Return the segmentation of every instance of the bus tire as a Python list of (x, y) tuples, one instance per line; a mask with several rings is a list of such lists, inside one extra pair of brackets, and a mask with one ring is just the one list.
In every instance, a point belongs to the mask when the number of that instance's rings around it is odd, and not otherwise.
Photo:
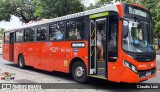
[(25, 67), (25, 63), (23, 55), (20, 55), (18, 59), (18, 64), (21, 69), (24, 69)]
[(86, 82), (88, 78), (87, 77), (87, 72), (85, 64), (82, 62), (75, 62), (72, 67), (72, 75), (75, 81), (76, 81), (80, 83), (85, 83)]

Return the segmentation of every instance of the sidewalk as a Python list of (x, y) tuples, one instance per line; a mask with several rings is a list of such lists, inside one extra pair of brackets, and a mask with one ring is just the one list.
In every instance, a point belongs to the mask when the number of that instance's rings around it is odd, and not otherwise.
[(160, 55), (156, 55), (157, 66), (160, 71)]

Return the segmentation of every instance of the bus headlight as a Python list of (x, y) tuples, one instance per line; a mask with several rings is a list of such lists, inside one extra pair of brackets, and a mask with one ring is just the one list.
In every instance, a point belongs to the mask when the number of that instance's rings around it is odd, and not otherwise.
[(124, 65), (133, 71), (137, 73), (137, 71), (136, 67), (132, 64), (124, 60), (123, 61)]

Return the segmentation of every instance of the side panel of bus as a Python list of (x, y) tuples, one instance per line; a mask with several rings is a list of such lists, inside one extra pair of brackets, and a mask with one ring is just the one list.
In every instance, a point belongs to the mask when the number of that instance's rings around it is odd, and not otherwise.
[(34, 45), (36, 45), (35, 42), (29, 42), (31, 43), (28, 42), (24, 43), (16, 42), (14, 45), (14, 59), (15, 63), (19, 63), (18, 62), (19, 55), (23, 55), (25, 61), (25, 65), (32, 66), (34, 66), (36, 61), (36, 57), (35, 59), (36, 55), (35, 52), (35, 48), (38, 48)]
[(34, 44), (35, 48), (34, 47), (35, 51), (35, 55), (33, 59), (35, 60), (33, 60), (34, 64), (34, 67), (40, 69), (48, 71), (52, 71), (50, 70), (51, 68), (50, 69), (51, 65), (49, 61), (47, 59), (48, 55), (47, 48), (47, 42), (35, 42), (35, 46)]
[[(17, 63), (18, 63), (19, 54), (20, 55), (24, 55), (23, 51), (22, 53), (23, 49), (23, 43), (15, 43), (14, 46), (14, 62)], [(24, 58), (25, 58), (25, 57), (24, 56)]]
[(34, 59), (35, 55), (35, 43), (33, 42), (25, 42), (27, 43), (23, 43), (23, 52), (25, 60), (25, 64), (31, 66), (33, 66), (35, 61), (35, 57)]
[[(86, 41), (81, 41), (79, 42), (84, 42), (86, 47), (82, 48), (72, 48), (71, 45), (73, 42), (69, 41), (65, 42), (40, 42), (34, 43), (35, 48), (32, 48), (35, 50), (31, 53), (35, 53), (35, 55), (33, 55), (33, 57), (27, 60), (26, 58), (25, 61), (26, 62), (30, 62), (27, 65), (33, 66), (35, 68), (44, 70), (49, 71), (59, 71), (68, 73), (69, 71), (69, 69), (70, 61), (74, 58), (78, 57), (82, 59), (86, 65), (87, 67), (88, 65), (88, 42)], [(25, 47), (22, 49), (26, 49), (26, 45)], [(25, 55), (24, 56), (25, 58)]]
[[(72, 59), (77, 57), (83, 60), (86, 66), (88, 66), (88, 42), (86, 41), (74, 41), (78, 43), (79, 42), (84, 42), (86, 44), (84, 48), (72, 48), (71, 44), (75, 42), (71, 41), (67, 41), (65, 42), (50, 42), (50, 45), (48, 49), (48, 58), (49, 60), (45, 62), (52, 64), (51, 67), (51, 69), (55, 71), (59, 71), (68, 73), (69, 71), (69, 69), (70, 63)], [(75, 60), (74, 62), (76, 62)]]
[(10, 44), (7, 44), (5, 43), (4, 42), (2, 51), (3, 55), (3, 59), (4, 59), (8, 61), (10, 61), (9, 52), (10, 48)]

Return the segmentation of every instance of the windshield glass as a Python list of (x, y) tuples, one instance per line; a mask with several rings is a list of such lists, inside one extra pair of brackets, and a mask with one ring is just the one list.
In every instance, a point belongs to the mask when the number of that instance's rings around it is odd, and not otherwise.
[(139, 53), (137, 52), (154, 52), (154, 51), (150, 43), (151, 42), (150, 39), (151, 41), (150, 36), (151, 38), (150, 34), (151, 36), (150, 31), (151, 33), (150, 28), (150, 24), (146, 22), (142, 21), (140, 22), (136, 21), (138, 22), (132, 21), (125, 21), (124, 19), (123, 26), (124, 26), (123, 29), (124, 27), (123, 32), (124, 30), (123, 35), (123, 49), (127, 51)]

